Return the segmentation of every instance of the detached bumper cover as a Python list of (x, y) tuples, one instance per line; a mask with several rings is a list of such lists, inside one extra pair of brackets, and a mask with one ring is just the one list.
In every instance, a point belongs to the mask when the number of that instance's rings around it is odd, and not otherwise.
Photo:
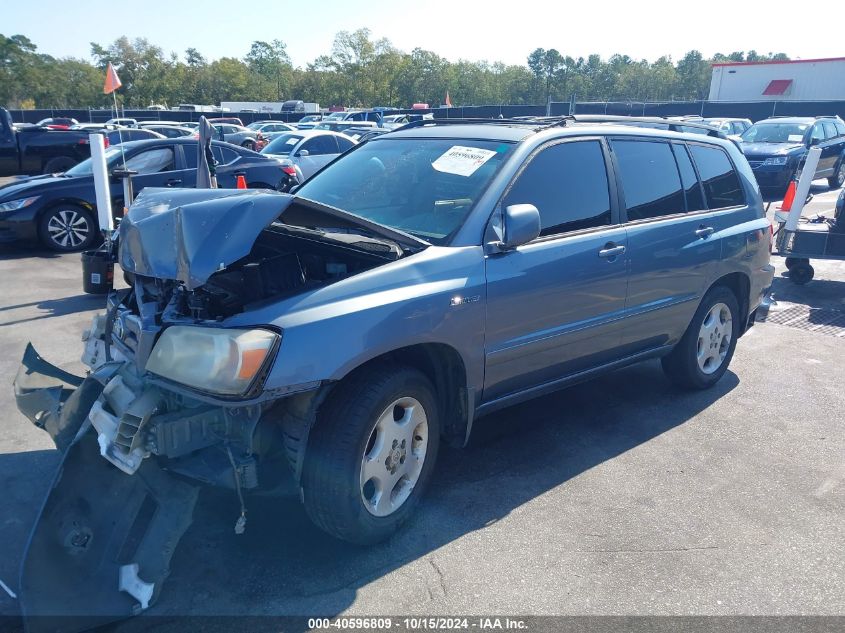
[(136, 614), (156, 599), (169, 572), (169, 563), (181, 537), (190, 525), (199, 487), (166, 473), (154, 459), (144, 459), (131, 477), (102, 458), (98, 439), (89, 420), (90, 412), (120, 364), (104, 365), (83, 380), (44, 361), (30, 345), (26, 351), (14, 384), (17, 406), (35, 425), (47, 431), (64, 454), (27, 545), (21, 570), (20, 587), (21, 609), (29, 631), (79, 631)]

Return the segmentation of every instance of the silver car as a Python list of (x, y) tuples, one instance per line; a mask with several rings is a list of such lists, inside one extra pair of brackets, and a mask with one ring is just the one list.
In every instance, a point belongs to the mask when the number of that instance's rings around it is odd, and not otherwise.
[(297, 182), (301, 184), (318, 170), (342, 153), (354, 146), (356, 142), (352, 139), (342, 134), (323, 130), (300, 130), (293, 132), (280, 134), (261, 150), (262, 154), (272, 156), (282, 161), (285, 172), (291, 175), (288, 169), (293, 168), (296, 173)]
[(218, 140), (222, 140), (226, 142), (241, 146), (248, 149), (257, 150), (263, 138), (262, 133), (237, 125), (236, 124), (213, 124)]

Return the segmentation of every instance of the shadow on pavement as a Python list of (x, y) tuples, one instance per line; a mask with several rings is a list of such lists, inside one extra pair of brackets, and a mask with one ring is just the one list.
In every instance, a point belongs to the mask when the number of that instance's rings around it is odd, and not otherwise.
[(0, 244), (0, 261), (25, 258), (48, 259), (55, 259), (60, 257), (61, 253), (48, 250), (39, 244), (30, 242), (13, 242), (15, 243)]
[[(54, 317), (61, 316), (98, 309), (105, 309), (105, 295), (80, 294), (74, 296), (0, 307), (0, 327), (7, 326)], [(43, 313), (21, 319), (3, 320), (3, 312), (24, 308), (36, 306)]]
[(810, 308), (827, 308), (844, 309), (843, 298), (845, 296), (845, 281), (826, 279), (814, 279), (807, 284), (802, 286), (791, 282), (788, 276), (788, 271), (784, 270), (780, 275), (776, 275), (773, 281), (770, 294), (774, 300), (806, 305)]

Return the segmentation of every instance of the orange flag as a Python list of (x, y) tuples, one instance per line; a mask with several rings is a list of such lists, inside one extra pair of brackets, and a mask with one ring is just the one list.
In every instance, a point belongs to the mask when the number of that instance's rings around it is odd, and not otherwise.
[(107, 68), (105, 81), (103, 90), (104, 94), (110, 94), (122, 86), (122, 84), (113, 66), (110, 61)]
[(449, 95), (448, 90), (446, 93), (445, 102), (445, 106), (448, 107), (452, 107), (452, 104)]

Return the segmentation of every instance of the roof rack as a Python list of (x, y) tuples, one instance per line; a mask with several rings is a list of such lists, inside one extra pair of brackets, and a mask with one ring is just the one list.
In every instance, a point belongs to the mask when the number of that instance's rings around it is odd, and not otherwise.
[(443, 118), (423, 119), (407, 123), (399, 129), (409, 129), (431, 125), (463, 125), (482, 124), (505, 125), (529, 125), (536, 124), (539, 129), (557, 126), (565, 126), (568, 121), (573, 121), (575, 117), (567, 115), (566, 116), (544, 117), (534, 117), (530, 116), (498, 119), (476, 118)]

